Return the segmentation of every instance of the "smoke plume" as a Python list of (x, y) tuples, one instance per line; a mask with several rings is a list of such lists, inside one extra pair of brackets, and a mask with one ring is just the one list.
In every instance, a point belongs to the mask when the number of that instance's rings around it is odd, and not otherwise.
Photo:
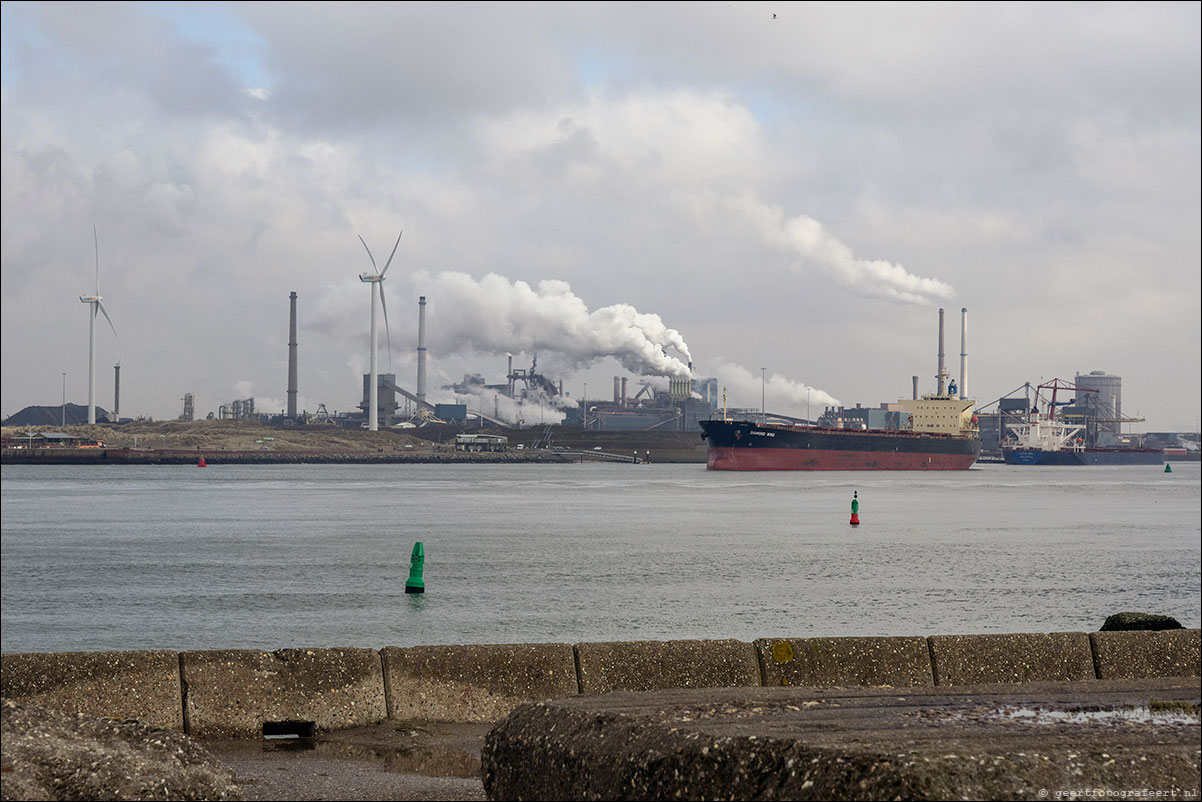
[(830, 234), (821, 222), (803, 214), (789, 219), (780, 208), (772, 206), (748, 194), (722, 199), (721, 204), (753, 226), (764, 240), (797, 260), (796, 269), (815, 268), (823, 272), (848, 290), (862, 296), (877, 297), (899, 302), (925, 305), (937, 300), (951, 298), (956, 293), (951, 285), (938, 279), (922, 277), (909, 272), (903, 266), (886, 261), (860, 258), (855, 255), (850, 247)]
[(543, 280), (533, 286), (490, 273), (479, 280), (460, 272), (442, 272), (434, 276), (418, 272), (413, 279), (423, 294), (438, 300), (430, 309), (430, 348), (442, 354), (461, 353), (552, 352), (579, 370), (605, 357), (612, 357), (634, 374), (688, 378), (689, 348), (678, 331), (665, 326), (659, 315), (642, 313), (628, 304), (616, 304), (591, 311), (563, 280)]
[(716, 358), (705, 365), (711, 374), (718, 377), (727, 393), (728, 405), (732, 407), (758, 408), (762, 401), (769, 412), (805, 417), (809, 414), (811, 419), (818, 418), (827, 406), (840, 406), (841, 402), (823, 390), (771, 373), (761, 376), (739, 365)]

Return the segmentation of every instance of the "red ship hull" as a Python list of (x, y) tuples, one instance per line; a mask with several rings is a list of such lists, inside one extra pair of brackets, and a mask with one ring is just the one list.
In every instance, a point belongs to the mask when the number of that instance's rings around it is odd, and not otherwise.
[(977, 461), (975, 455), (872, 452), (821, 451), (780, 449), (764, 450), (759, 449), (710, 447), (707, 454), (707, 468), (714, 470), (742, 470), (746, 471), (787, 470), (797, 471), (876, 470), (966, 470)]

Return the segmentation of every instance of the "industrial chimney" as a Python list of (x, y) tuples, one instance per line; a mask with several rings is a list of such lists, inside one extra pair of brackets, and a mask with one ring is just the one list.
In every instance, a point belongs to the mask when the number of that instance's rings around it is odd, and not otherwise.
[(627, 377), (621, 377), (621, 405), (624, 409), (627, 405), (627, 401), (628, 397), (627, 392)]
[(118, 361), (114, 368), (115, 372), (114, 395), (114, 403), (112, 417), (112, 422), (120, 423), (119, 409), (120, 387), (120, 364)]
[(417, 355), (417, 380), (416, 393), (419, 408), (426, 404), (426, 357), (425, 334), (425, 312), (426, 300), (425, 296), (419, 296), (419, 325)]
[(968, 398), (967, 391), (967, 330), (968, 326), (967, 321), (967, 309), (962, 307), (962, 328), (961, 337), (960, 370), (959, 398), (963, 400)]
[(290, 292), (290, 313), (289, 336), (288, 366), (287, 405), (286, 415), (290, 419), (295, 419), (297, 414), (298, 369), (297, 356), (297, 292)]
[(620, 383), (621, 382), (620, 377), (615, 376), (613, 380), (614, 385), (613, 394), (613, 402), (615, 405), (619, 405), (621, 400)]
[(913, 390), (912, 388), (912, 400), (918, 400), (919, 396), (919, 376), (916, 375), (912, 377)]
[(938, 343), (938, 359), (937, 382), (937, 394), (941, 396), (945, 394), (947, 374), (945, 364), (944, 339), (944, 309), (940, 307), (939, 312)]

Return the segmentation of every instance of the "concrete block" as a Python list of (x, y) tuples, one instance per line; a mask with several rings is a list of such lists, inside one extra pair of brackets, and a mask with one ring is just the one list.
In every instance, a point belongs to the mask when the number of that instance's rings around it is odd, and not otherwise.
[(34, 653), (7, 653), (2, 655), (0, 673), (0, 695), (19, 703), (71, 713), (121, 720), (136, 720), (144, 725), (179, 730), (184, 730), (179, 655), (170, 651), (125, 651), (119, 652)]
[(1049, 681), (1069, 681), (1095, 679), (1095, 674), (1088, 635), (1084, 633), (1020, 633), (995, 635), (932, 636), (928, 638), (936, 685), (952, 685)]
[(499, 720), (521, 703), (574, 695), (579, 692), (571, 644), (543, 643), (539, 644), (501, 644), (453, 646), (387, 647), (381, 651), (390, 718), (450, 722), (489, 722)]
[[(1170, 679), (969, 686), (902, 690), (858, 688), (753, 688), (655, 691), (566, 698), (518, 708), (488, 732), (481, 755), (483, 789), (488, 800), (898, 800), (1048, 800), (1078, 798), (1194, 799), (1198, 778), (1198, 727), (1166, 718), (1124, 723), (1123, 717), (1157, 699), (1171, 709), (1194, 709), (1199, 687), (1192, 678)], [(1114, 717), (1109, 720), (1069, 722), (1083, 710)]]
[(929, 687), (934, 685), (930, 655), (925, 637), (860, 637), (756, 640), (755, 644), (763, 673), (763, 685), (768, 686), (864, 686), (887, 687)]
[(1174, 677), (1202, 677), (1202, 629), (1182, 629), (1181, 630), (1096, 632), (1090, 636), (1098, 679), (1128, 679)]
[(184, 686), (185, 727), (188, 734), (199, 738), (239, 738), (260, 737), (265, 722), (311, 722), (317, 732), (342, 729), (374, 723), (387, 717), (380, 654), (373, 649), (327, 648), (321, 649), (284, 649), (271, 653), (253, 650), (201, 651), (182, 652), (181, 661)]
[(754, 644), (731, 639), (727, 640), (699, 640), (581, 643), (576, 645), (581, 694), (600, 694), (618, 690), (637, 691), (677, 688), (703, 688), (757, 686), (762, 683)]

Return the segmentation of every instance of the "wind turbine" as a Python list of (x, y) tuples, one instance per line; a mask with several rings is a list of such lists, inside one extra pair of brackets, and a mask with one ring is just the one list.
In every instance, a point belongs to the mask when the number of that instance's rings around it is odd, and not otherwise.
[[(376, 297), (379, 296), (385, 324), (389, 351), (389, 364), (391, 364), (391, 348), (385, 300), (382, 284), (387, 270), (394, 256), (400, 241), (403, 230), (399, 234), (391, 254), (383, 269), (375, 273), (360, 273), (360, 281), (372, 284), (371, 308), (370, 361), (368, 427), (370, 431), (378, 431), (378, 362), (377, 351), (378, 347), (376, 305)], [(360, 234), (359, 236), (373, 265), (373, 270), (377, 269), (374, 257)]]
[(96, 268), (96, 288), (94, 296), (80, 296), (81, 302), (91, 305), (89, 320), (89, 373), (88, 396), (88, 424), (95, 424), (96, 343), (95, 338), (96, 317), (98, 311), (104, 315), (116, 337), (115, 327), (103, 305), (99, 290), (99, 272), (98, 239), (96, 227), (94, 223), (94, 237)]

